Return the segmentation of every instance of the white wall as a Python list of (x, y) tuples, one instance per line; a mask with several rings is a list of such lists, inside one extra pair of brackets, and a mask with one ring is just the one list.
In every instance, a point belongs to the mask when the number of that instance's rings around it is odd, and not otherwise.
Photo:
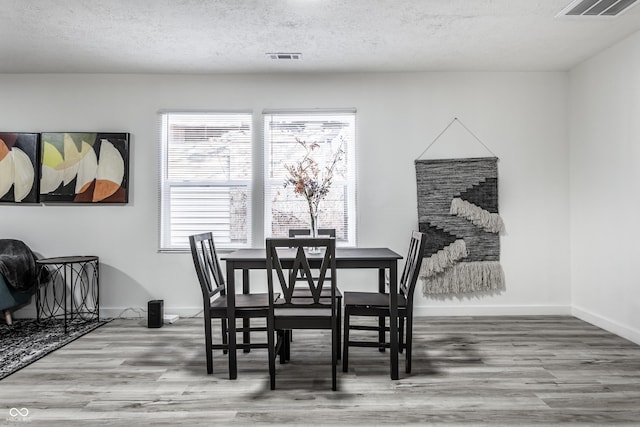
[(638, 272), (640, 253), (638, 246), (640, 233), (640, 32), (632, 36), (576, 67), (570, 74), (571, 232), (571, 272), (574, 313), (579, 317), (640, 343), (640, 276)]
[[(125, 131), (132, 135), (130, 204), (122, 206), (28, 206), (0, 205), (0, 236), (22, 239), (43, 256), (94, 254), (101, 257), (101, 298), (103, 313), (113, 316), (130, 307), (145, 307), (149, 299), (164, 298), (165, 311), (191, 315), (200, 309), (201, 298), (189, 254), (162, 254), (157, 252), (158, 206), (158, 109), (252, 109), (258, 113), (264, 108), (356, 107), (358, 152), (358, 239), (361, 246), (387, 246), (404, 254), (411, 230), (417, 227), (414, 161), (452, 119), (458, 116), (499, 158), (500, 209), (509, 233), (502, 238), (502, 260), (507, 284), (504, 292), (484, 297), (436, 300), (418, 297), (419, 314), (541, 314), (570, 312), (568, 130), (566, 73), (408, 73), (402, 74), (254, 75), (169, 76), (157, 75), (0, 75), (0, 130), (9, 131)], [(469, 135), (454, 125), (422, 158), (475, 156), (489, 154)], [(342, 273), (342, 289), (362, 289), (375, 280), (375, 273)]]

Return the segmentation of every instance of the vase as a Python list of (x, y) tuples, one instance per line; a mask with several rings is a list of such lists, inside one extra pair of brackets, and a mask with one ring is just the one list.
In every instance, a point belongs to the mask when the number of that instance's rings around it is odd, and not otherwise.
[(318, 216), (317, 212), (310, 212), (311, 225), (310, 230), (310, 234), (312, 238), (317, 238), (318, 236)]
[[(310, 233), (311, 238), (315, 238), (319, 237), (318, 232), (318, 213), (316, 212), (310, 211), (310, 218), (311, 222)], [(318, 247), (310, 247), (309, 249), (309, 253), (313, 254), (317, 254), (321, 252), (320, 248)]]

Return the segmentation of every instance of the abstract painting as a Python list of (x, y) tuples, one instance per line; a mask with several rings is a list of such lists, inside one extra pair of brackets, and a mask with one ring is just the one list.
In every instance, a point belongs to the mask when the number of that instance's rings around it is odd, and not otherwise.
[(129, 133), (89, 133), (67, 132), (65, 133), (41, 133), (42, 153), (40, 183), (40, 201), (45, 202), (104, 203), (128, 203)]
[(39, 147), (39, 133), (0, 133), (0, 202), (12, 202), (37, 203), (39, 194), (38, 187), (39, 182), (37, 178)]
[(504, 225), (498, 213), (498, 181), (497, 158), (466, 158), (458, 159), (415, 160), (419, 224), (420, 231), (426, 234), (427, 240), (420, 276), (425, 295), (459, 294), (498, 290), (504, 288), (504, 277), (500, 262), (500, 234), (504, 232)]

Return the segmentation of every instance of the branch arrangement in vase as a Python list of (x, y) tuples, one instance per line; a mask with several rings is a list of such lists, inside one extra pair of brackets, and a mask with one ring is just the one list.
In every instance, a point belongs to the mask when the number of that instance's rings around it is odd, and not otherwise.
[(297, 143), (305, 150), (304, 156), (294, 164), (285, 164), (284, 166), (288, 173), (288, 175), (284, 183), (284, 188), (292, 186), (296, 195), (305, 197), (309, 208), (311, 231), (313, 237), (317, 237), (317, 220), (319, 204), (326, 197), (329, 192), (331, 187), (336, 166), (341, 162), (344, 151), (341, 144), (336, 152), (332, 154), (331, 158), (324, 167), (320, 166), (314, 157), (314, 151), (319, 149), (320, 145), (315, 142), (308, 142), (300, 140), (296, 138)]

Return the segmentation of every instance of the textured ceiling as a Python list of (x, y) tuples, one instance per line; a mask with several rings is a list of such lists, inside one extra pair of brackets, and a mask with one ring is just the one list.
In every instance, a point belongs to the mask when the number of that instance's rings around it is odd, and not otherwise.
[[(288, 72), (468, 70), (531, 71), (565, 70), (640, 29), (640, 6), (634, 6), (617, 18), (554, 18), (572, 0), (167, 0), (0, 0), (0, 73), (59, 72), (157, 73)], [(270, 60), (266, 52), (301, 52), (304, 59), (296, 61)]]

